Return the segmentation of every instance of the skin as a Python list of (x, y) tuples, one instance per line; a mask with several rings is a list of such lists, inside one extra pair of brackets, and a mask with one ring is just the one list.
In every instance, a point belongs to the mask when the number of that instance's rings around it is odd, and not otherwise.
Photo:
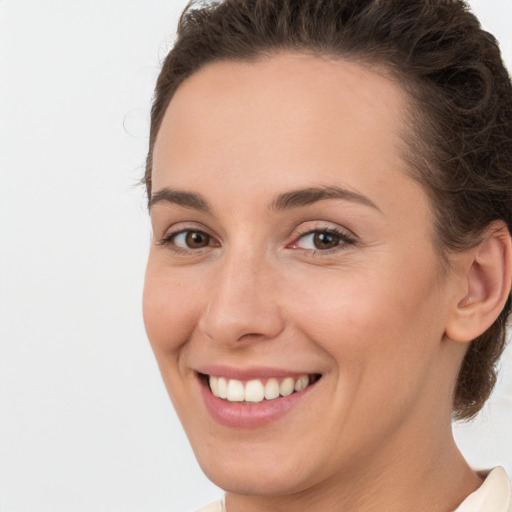
[[(144, 292), (144, 317), (148, 336), (170, 395), (201, 466), (211, 480), (226, 491), (228, 512), (286, 511), (451, 511), (482, 483), (457, 451), (450, 428), (453, 385), (467, 345), (447, 337), (457, 308), (468, 293), (468, 255), (453, 260), (451, 271), (443, 271), (433, 243), (433, 216), (424, 190), (406, 174), (401, 134), (405, 129), (407, 98), (399, 86), (376, 72), (345, 61), (285, 53), (251, 63), (221, 62), (204, 67), (179, 87), (167, 110), (153, 151), (153, 194), (167, 188), (199, 194), (211, 207), (211, 212), (162, 200), (150, 206), (153, 232)], [(209, 415), (199, 391), (196, 369), (205, 364), (219, 364), (242, 368), (269, 366), (301, 373), (321, 373), (322, 377), (298, 405), (277, 421), (256, 429), (238, 429), (220, 425)], [(349, 198), (332, 198), (285, 210), (268, 209), (277, 195), (304, 188), (337, 186), (365, 196), (374, 206)], [(307, 232), (335, 228), (351, 238), (329, 250), (316, 248)], [(160, 243), (167, 234), (187, 229), (208, 234), (209, 246), (188, 249), (182, 236)]]

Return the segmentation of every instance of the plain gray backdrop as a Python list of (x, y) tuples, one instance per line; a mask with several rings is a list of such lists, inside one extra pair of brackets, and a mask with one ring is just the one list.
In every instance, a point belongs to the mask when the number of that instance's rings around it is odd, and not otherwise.
[[(143, 189), (136, 186), (142, 175), (148, 140), (149, 107), (159, 65), (172, 41), (177, 20), (185, 1), (141, 0), (1, 0), (0, 11), (0, 512), (174, 512), (192, 510), (222, 494), (202, 475), (169, 402), (145, 336), (141, 312), (141, 290), (150, 234)], [(512, 351), (505, 354), (500, 382), (490, 404), (473, 424), (456, 427), (457, 440), (475, 468), (503, 464), (512, 476)], [(470, 2), (485, 26), (499, 37), (506, 61), (512, 68), (512, 0), (475, 0)]]

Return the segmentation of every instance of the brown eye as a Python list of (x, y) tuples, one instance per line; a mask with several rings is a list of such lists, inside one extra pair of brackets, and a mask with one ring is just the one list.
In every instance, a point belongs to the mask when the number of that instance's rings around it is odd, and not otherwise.
[(335, 233), (323, 232), (315, 232), (312, 241), (316, 249), (322, 250), (330, 249), (335, 247), (339, 245), (341, 241), (341, 237)]
[(201, 232), (195, 231), (189, 231), (185, 233), (185, 242), (188, 248), (194, 249), (206, 247), (210, 244), (210, 239), (209, 235)]
[(302, 249), (319, 253), (334, 250), (346, 248), (355, 244), (354, 239), (347, 234), (332, 228), (327, 228), (325, 229), (313, 230), (300, 236), (294, 243), (293, 247), (297, 249)]
[(199, 249), (207, 247), (212, 245), (212, 238), (207, 234), (203, 232), (199, 231), (190, 230), (186, 230), (175, 234), (171, 236), (169, 242), (173, 245), (181, 249)]

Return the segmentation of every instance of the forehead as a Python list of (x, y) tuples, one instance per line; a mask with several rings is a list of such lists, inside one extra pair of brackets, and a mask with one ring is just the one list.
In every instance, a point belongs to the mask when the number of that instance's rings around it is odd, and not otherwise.
[(269, 180), (286, 188), (310, 185), (315, 180), (332, 182), (333, 178), (353, 188), (366, 187), (375, 188), (394, 180), (398, 171), (405, 165), (400, 156), (404, 145), (401, 136), (405, 129), (408, 103), (406, 93), (382, 71), (363, 66), (347, 60), (290, 53), (284, 53), (250, 62), (226, 61), (209, 64), (194, 74), (178, 88), (165, 114), (155, 145), (153, 159), (153, 189), (169, 186), (188, 188), (193, 175), (209, 181), (221, 177), (225, 182), (242, 177), (245, 184), (256, 186)]

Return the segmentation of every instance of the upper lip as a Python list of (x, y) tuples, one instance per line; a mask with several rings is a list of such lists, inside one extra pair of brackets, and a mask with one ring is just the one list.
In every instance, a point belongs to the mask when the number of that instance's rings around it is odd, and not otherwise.
[(211, 376), (222, 377), (244, 381), (255, 379), (265, 379), (274, 377), (279, 378), (293, 377), (297, 378), (304, 375), (318, 374), (320, 372), (304, 371), (300, 371), (279, 368), (267, 367), (259, 367), (255, 366), (249, 367), (236, 367), (221, 365), (205, 365), (195, 369), (198, 373)]

